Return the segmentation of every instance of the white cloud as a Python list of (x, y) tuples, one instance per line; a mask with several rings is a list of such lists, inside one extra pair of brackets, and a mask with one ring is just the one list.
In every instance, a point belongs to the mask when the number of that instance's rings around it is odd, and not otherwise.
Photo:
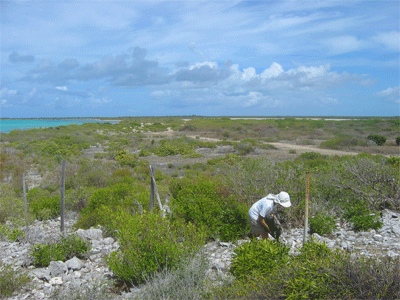
[(7, 88), (3, 87), (0, 91), (0, 98), (8, 97), (17, 95), (17, 90), (11, 90)]
[(270, 68), (264, 70), (261, 74), (261, 77), (264, 78), (268, 79), (269, 78), (276, 77), (283, 73), (284, 71), (281, 65), (275, 62), (269, 67)]
[(58, 86), (54, 88), (58, 89), (56, 90), (67, 91), (68, 91), (68, 88), (65, 86)]
[(391, 32), (386, 32), (380, 33), (373, 37), (372, 39), (377, 42), (381, 44), (389, 50), (394, 51), (400, 51), (400, 32), (398, 31), (389, 31)]
[(357, 51), (361, 49), (362, 49), (365, 44), (364, 42), (351, 35), (342, 35), (344, 36), (340, 36), (328, 39), (325, 42), (328, 46), (330, 49), (330, 53), (335, 55), (347, 53)]
[(400, 87), (393, 87), (395, 88), (390, 87), (385, 90), (378, 92), (376, 95), (380, 97), (384, 98), (388, 101), (398, 103), (400, 103)]

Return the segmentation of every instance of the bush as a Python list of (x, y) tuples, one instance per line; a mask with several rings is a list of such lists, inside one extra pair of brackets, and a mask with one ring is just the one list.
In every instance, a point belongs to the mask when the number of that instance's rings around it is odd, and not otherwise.
[(382, 146), (386, 141), (388, 139), (384, 136), (379, 135), (375, 134), (370, 134), (367, 138), (367, 139), (372, 141), (376, 143), (378, 146)]
[(133, 214), (141, 211), (145, 207), (149, 207), (149, 199), (150, 197), (148, 188), (137, 182), (131, 183), (127, 183), (123, 182), (112, 185), (112, 186), (96, 190), (88, 199), (88, 203), (86, 207), (81, 210), (77, 223), (75, 225), (76, 228), (82, 228), (86, 229), (98, 225), (104, 226), (107, 234), (111, 234), (115, 229), (112, 222), (111, 213), (122, 210)]
[(393, 259), (388, 257), (370, 258), (359, 257), (355, 259), (348, 253), (329, 249), (325, 244), (321, 244), (312, 239), (306, 243), (297, 256), (291, 256), (287, 262), (281, 264), (266, 275), (261, 274), (253, 268), (246, 272), (254, 274), (245, 281), (240, 281), (216, 290), (214, 299), (230, 299), (234, 298), (247, 299), (342, 299), (346, 300), (355, 299), (400, 299), (400, 260), (399, 256)]
[(204, 241), (204, 235), (202, 231), (198, 231), (192, 224), (184, 225), (178, 222), (171, 222), (154, 213), (145, 213), (142, 215), (130, 215), (122, 212), (114, 215), (114, 219), (115, 225), (118, 231), (118, 240), (121, 246), (119, 251), (111, 253), (107, 258), (108, 265), (114, 273), (118, 281), (127, 286), (136, 285), (145, 281), (145, 279), (166, 268), (174, 268), (182, 258), (198, 250)]
[(61, 196), (51, 196), (50, 191), (40, 188), (32, 188), (27, 194), (28, 207), (30, 211), (36, 219), (41, 220), (45, 220), (57, 217), (60, 213), (61, 209)]
[(223, 241), (235, 241), (250, 232), (250, 228), (248, 220), (248, 207), (244, 204), (237, 203), (228, 204), (222, 208), (222, 211), (218, 221), (220, 225), (218, 229), (218, 237)]
[(186, 178), (173, 181), (170, 188), (172, 196), (171, 207), (175, 217), (184, 219), (187, 223), (191, 222), (199, 226), (206, 228), (209, 238), (219, 238), (223, 240), (235, 240), (244, 235), (249, 231), (247, 214), (248, 210), (246, 205), (232, 199), (229, 192), (223, 184), (215, 178), (200, 175), (195, 178)]
[(399, 146), (400, 146), (400, 136), (396, 137), (396, 145)]
[(377, 230), (381, 228), (383, 225), (378, 216), (371, 214), (369, 215), (365, 215), (353, 216), (350, 220), (353, 224), (355, 230), (358, 231), (368, 231), (369, 229), (373, 229)]
[(22, 218), (24, 215), (24, 210), (23, 197), (18, 195), (13, 188), (11, 184), (2, 184), (0, 187), (0, 223), (6, 222), (7, 220), (12, 221)]
[(324, 214), (319, 213), (314, 216), (314, 217), (309, 219), (309, 223), (310, 229), (311, 234), (316, 233), (320, 235), (329, 234), (331, 234), (336, 225), (335, 219), (331, 216), (328, 216)]
[(0, 299), (4, 299), (11, 295), (15, 292), (26, 286), (31, 280), (29, 276), (25, 271), (15, 268), (11, 265), (4, 265), (0, 259)]
[(121, 166), (126, 166), (135, 167), (136, 164), (138, 159), (136, 155), (130, 153), (126, 150), (121, 150), (117, 152), (115, 156), (115, 160), (118, 161)]
[(287, 246), (276, 241), (266, 240), (260, 240), (254, 239), (250, 242), (242, 245), (234, 250), (235, 255), (232, 261), (230, 272), (236, 279), (243, 280), (250, 278), (252, 276), (262, 276), (260, 277), (268, 276), (268, 274), (281, 266), (286, 264), (289, 258), (288, 252), (291, 250)]
[(320, 147), (323, 148), (331, 149), (335, 149), (339, 150), (347, 147), (360, 146), (364, 146), (365, 142), (359, 139), (351, 137), (345, 136), (339, 136), (323, 142), (321, 142)]
[(1, 225), (0, 223), (0, 237), (2, 235), (12, 242), (16, 242), (21, 241), (25, 234), (23, 231), (17, 228), (10, 228), (6, 225)]
[(380, 221), (378, 216), (374, 214), (369, 210), (368, 206), (362, 203), (353, 204), (349, 206), (343, 216), (348, 221), (353, 223), (354, 229), (357, 231), (366, 231), (370, 229), (374, 229), (376, 230), (382, 227), (383, 223)]
[(70, 235), (62, 239), (57, 243), (44, 245), (38, 244), (32, 247), (32, 255), (34, 259), (34, 265), (37, 267), (48, 267), (51, 261), (65, 261), (74, 257), (82, 258), (90, 248), (89, 243), (85, 240), (75, 235)]

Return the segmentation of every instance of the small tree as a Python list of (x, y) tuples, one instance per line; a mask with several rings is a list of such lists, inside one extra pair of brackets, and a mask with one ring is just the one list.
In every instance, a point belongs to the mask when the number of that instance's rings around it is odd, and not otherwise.
[(382, 146), (386, 141), (387, 138), (384, 136), (379, 135), (375, 134), (370, 134), (367, 138), (367, 139), (372, 141), (376, 143), (378, 146)]

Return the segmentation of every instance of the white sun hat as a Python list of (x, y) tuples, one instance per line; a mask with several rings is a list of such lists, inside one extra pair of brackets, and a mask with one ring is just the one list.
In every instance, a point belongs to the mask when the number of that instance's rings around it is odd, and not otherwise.
[(278, 203), (284, 207), (290, 207), (291, 205), (290, 197), (288, 193), (283, 191), (276, 195), (274, 202), (277, 203)]

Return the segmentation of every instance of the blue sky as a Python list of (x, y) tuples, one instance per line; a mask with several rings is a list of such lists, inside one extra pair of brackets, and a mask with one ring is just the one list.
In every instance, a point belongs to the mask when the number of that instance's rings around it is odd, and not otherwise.
[(215, 116), (400, 116), (399, 70), (400, 58), (399, 1), (348, 1), (186, 1), (96, 1), (92, 0), (72, 1), (13, 1), (1, 0), (0, 4), (1, 16), (0, 116), (13, 118), (36, 117), (92, 117), (196, 115)]

